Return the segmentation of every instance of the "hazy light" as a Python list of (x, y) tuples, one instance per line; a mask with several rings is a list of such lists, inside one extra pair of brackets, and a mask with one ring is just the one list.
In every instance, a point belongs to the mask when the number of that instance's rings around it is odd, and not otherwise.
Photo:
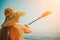
[(59, 5), (60, 7), (60, 0), (56, 0), (55, 4), (56, 2), (56, 5)]
[(60, 0), (58, 0), (57, 1), (60, 5)]

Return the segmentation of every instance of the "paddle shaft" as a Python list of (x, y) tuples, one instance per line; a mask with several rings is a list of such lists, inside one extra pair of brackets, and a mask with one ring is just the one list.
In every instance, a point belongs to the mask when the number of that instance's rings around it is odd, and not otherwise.
[(30, 25), (41, 18), (41, 17), (38, 18), (28, 24), (29, 25)]

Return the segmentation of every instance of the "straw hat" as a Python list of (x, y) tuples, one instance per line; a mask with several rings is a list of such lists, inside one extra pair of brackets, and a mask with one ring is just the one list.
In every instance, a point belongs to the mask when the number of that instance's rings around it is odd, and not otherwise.
[(12, 8), (8, 8), (6, 9), (5, 10), (5, 16), (7, 17), (13, 15), (15, 10)]

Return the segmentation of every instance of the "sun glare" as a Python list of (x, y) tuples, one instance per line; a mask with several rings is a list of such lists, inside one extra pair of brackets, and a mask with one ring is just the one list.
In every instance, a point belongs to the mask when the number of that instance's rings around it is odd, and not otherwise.
[(59, 4), (60, 6), (60, 0), (56, 0), (57, 4)]

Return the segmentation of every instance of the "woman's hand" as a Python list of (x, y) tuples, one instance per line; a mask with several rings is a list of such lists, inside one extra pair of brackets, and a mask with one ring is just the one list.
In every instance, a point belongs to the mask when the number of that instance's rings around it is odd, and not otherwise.
[(24, 25), (29, 28), (29, 25), (27, 24)]

